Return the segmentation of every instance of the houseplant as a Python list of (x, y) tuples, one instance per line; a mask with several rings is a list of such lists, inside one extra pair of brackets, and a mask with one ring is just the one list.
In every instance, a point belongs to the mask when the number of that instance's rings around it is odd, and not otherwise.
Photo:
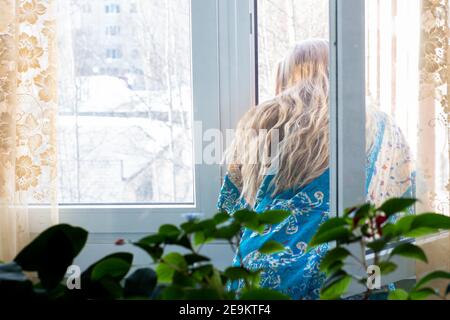
[[(257, 232), (263, 232), (267, 225), (276, 225), (285, 220), (291, 213), (284, 211), (270, 211), (258, 214), (248, 210), (242, 210), (231, 216), (226, 213), (219, 213), (210, 219), (189, 221), (179, 226), (163, 224), (157, 233), (131, 243), (146, 252), (153, 262), (148, 267), (132, 270), (133, 254), (126, 252), (120, 252), (109, 255), (94, 263), (78, 277), (81, 287), (77, 290), (70, 290), (68, 284), (71, 280), (66, 277), (67, 269), (85, 246), (88, 234), (84, 229), (64, 224), (47, 229), (17, 255), (13, 262), (0, 264), (0, 298), (10, 298), (49, 300), (124, 299), (209, 299), (220, 300), (237, 299), (234, 294), (226, 290), (226, 282), (241, 279), (246, 284), (238, 299), (262, 300), (289, 299), (284, 294), (258, 286), (260, 273), (236, 267), (219, 270), (201, 251), (202, 247), (209, 242), (219, 240), (227, 242), (235, 251), (238, 246), (242, 228), (248, 228)], [(375, 254), (374, 263), (379, 265), (383, 275), (392, 272), (397, 267), (389, 258), (397, 255), (426, 262), (426, 255), (417, 245), (397, 241), (406, 237), (416, 237), (450, 229), (450, 218), (432, 213), (401, 218), (398, 222), (391, 222), (391, 217), (406, 210), (416, 202), (412, 199), (391, 199), (378, 208), (368, 204), (347, 210), (342, 217), (330, 219), (322, 225), (310, 243), (310, 247), (324, 243), (335, 242), (337, 246), (328, 252), (321, 265), (321, 270), (329, 276), (322, 290), (321, 299), (340, 299), (345, 295), (352, 280), (365, 285), (369, 276), (349, 275), (345, 270), (346, 261), (353, 258), (364, 266), (368, 263), (365, 256), (355, 257), (345, 248), (348, 244), (359, 243), (363, 249), (370, 248)], [(436, 271), (421, 279), (410, 292), (398, 289), (390, 293), (389, 299), (423, 299), (438, 293), (426, 285), (433, 279), (450, 279), (450, 272)], [(280, 243), (269, 241), (259, 249), (261, 253), (269, 254), (286, 250)], [(390, 245), (391, 252), (386, 260), (381, 260), (381, 253)], [(24, 271), (35, 273), (38, 281), (32, 282)], [(115, 243), (120, 246), (129, 241), (120, 239)], [(369, 288), (363, 297), (368, 298), (372, 293)]]
[[(397, 256), (420, 261), (427, 263), (427, 256), (422, 249), (411, 241), (404, 241), (405, 239), (418, 238), (431, 235), (443, 230), (450, 230), (450, 218), (439, 214), (431, 213), (426, 213), (415, 215), (405, 215), (399, 219), (394, 218), (400, 213), (407, 213), (409, 208), (416, 203), (416, 199), (392, 199), (387, 201), (379, 207), (368, 204), (346, 210), (343, 216), (330, 219), (320, 227), (309, 245), (314, 246), (325, 243), (334, 242), (337, 246), (328, 252), (321, 264), (320, 269), (327, 274), (328, 278), (321, 291), (321, 299), (340, 299), (345, 295), (350, 285), (354, 281), (361, 284), (366, 290), (362, 298), (368, 300), (373, 292), (368, 283), (370, 277), (367, 273), (358, 275), (348, 273), (345, 267), (348, 261), (352, 260), (361, 266), (366, 271), (370, 264), (380, 268), (381, 276), (387, 275), (395, 271), (398, 266), (392, 259)], [(427, 285), (433, 280), (442, 279), (450, 280), (450, 273), (445, 271), (434, 271), (418, 281), (412, 289), (408, 292), (403, 289), (395, 289), (390, 292), (388, 299), (393, 300), (420, 300), (433, 296), (445, 300), (450, 293), (450, 283), (444, 295)], [(366, 255), (356, 256), (347, 249), (351, 244), (358, 244), (364, 254), (369, 249), (373, 253), (374, 259), (369, 263)]]

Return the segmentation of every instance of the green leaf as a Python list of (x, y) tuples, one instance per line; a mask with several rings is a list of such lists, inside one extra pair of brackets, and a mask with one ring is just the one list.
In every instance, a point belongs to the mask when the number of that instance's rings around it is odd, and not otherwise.
[(418, 260), (427, 263), (428, 261), (425, 252), (419, 247), (415, 245), (408, 243), (404, 243), (406, 244), (401, 244), (396, 247), (391, 253), (390, 255), (393, 256), (397, 255), (401, 256)]
[(161, 293), (161, 299), (164, 300), (181, 300), (185, 298), (185, 290), (184, 290), (178, 286), (171, 286), (164, 288)]
[(384, 261), (379, 264), (380, 270), (382, 275), (386, 275), (391, 273), (395, 271), (397, 269), (397, 265), (395, 263), (386, 261)]
[(383, 250), (386, 246), (387, 245), (387, 241), (386, 240), (382, 238), (371, 242), (367, 244), (367, 247), (371, 249), (375, 252), (379, 252)]
[(156, 270), (158, 282), (165, 283), (171, 283), (174, 275), (176, 271), (180, 271), (187, 270), (188, 265), (185, 259), (180, 253), (173, 252), (166, 255), (161, 259), (161, 263), (157, 264)]
[(424, 277), (416, 284), (415, 289), (419, 289), (420, 288), (427, 283), (428, 283), (431, 281), (439, 279), (450, 279), (450, 272), (442, 271), (435, 271), (429, 274)]
[(390, 241), (397, 236), (399, 232), (396, 226), (397, 225), (395, 225), (391, 223), (386, 223), (382, 228), (382, 230), (383, 238), (388, 239)]
[(95, 266), (92, 271), (91, 276), (92, 281), (99, 281), (105, 278), (112, 278), (117, 280), (121, 280), (129, 271), (131, 267), (131, 263), (122, 259), (116, 258), (108, 258), (110, 259), (103, 260), (97, 264)]
[(419, 228), (441, 229), (442, 230), (450, 230), (450, 217), (442, 215), (443, 214), (427, 213), (426, 213), (415, 216), (415, 218), (412, 222), (411, 227), (412, 230)]
[(415, 216), (406, 216), (399, 220), (396, 224), (396, 229), (398, 230), (398, 234), (407, 237), (421, 237), (433, 234), (439, 232), (439, 230), (450, 230), (450, 217), (445, 216), (440, 214), (430, 213), (426, 213)]
[(181, 287), (194, 287), (196, 284), (195, 278), (184, 273), (177, 271), (175, 271), (173, 275), (172, 282), (172, 284), (177, 285)]
[(252, 273), (248, 270), (244, 268), (238, 267), (230, 267), (225, 270), (224, 274), (228, 279), (233, 280), (247, 279), (251, 277), (252, 277)]
[(233, 217), (237, 222), (242, 223), (256, 221), (258, 221), (258, 214), (255, 212), (248, 210), (244, 209), (246, 210), (240, 210), (234, 213), (233, 216)]
[(182, 224), (181, 226), (182, 230), (189, 234), (202, 231), (203, 232), (210, 232), (216, 228), (216, 222), (212, 219), (206, 219), (208, 220), (203, 220), (198, 222), (194, 221), (187, 222)]
[(195, 254), (190, 254), (184, 255), (185, 260), (188, 265), (192, 265), (196, 263), (205, 262), (211, 261), (210, 260), (208, 257), (197, 254), (193, 253)]
[(195, 246), (199, 246), (207, 243), (213, 240), (213, 238), (206, 238), (206, 237), (203, 231), (199, 231), (194, 234), (193, 241)]
[(344, 209), (344, 217), (347, 217), (354, 213), (358, 210), (358, 207), (356, 206), (354, 207)]
[(346, 292), (351, 283), (352, 279), (347, 273), (343, 271), (339, 271), (329, 278), (324, 285), (321, 291), (320, 298), (323, 300), (333, 300), (340, 299), (342, 295)]
[(163, 235), (161, 234), (155, 234), (146, 237), (139, 240), (138, 243), (148, 245), (158, 245), (164, 242), (165, 239)]
[(373, 204), (369, 204), (369, 203), (362, 206), (357, 209), (354, 215), (354, 219), (357, 219), (362, 222), (368, 218), (370, 213), (374, 210)]
[(161, 263), (157, 265), (156, 270), (157, 275), (158, 283), (170, 283), (172, 282), (175, 271), (175, 269), (168, 265), (163, 263)]
[(93, 264), (81, 274), (81, 290), (72, 290), (71, 294), (79, 297), (83, 299), (115, 299), (119, 298), (123, 295), (123, 291), (120, 282), (123, 278), (121, 273), (113, 277), (101, 277), (99, 281), (94, 281), (92, 275), (95, 269), (105, 261), (113, 260), (117, 259), (122, 261), (131, 266), (133, 259), (133, 255), (126, 252), (118, 252), (106, 256)]
[(422, 227), (424, 228), (418, 228), (411, 230), (403, 235), (406, 237), (413, 238), (415, 238), (424, 237), (438, 233), (439, 231), (438, 229), (430, 228)]
[(343, 218), (332, 218), (322, 224), (319, 228), (316, 234), (317, 235), (333, 230), (337, 228), (341, 228), (349, 225), (348, 220)]
[(158, 245), (149, 245), (145, 243), (138, 242), (133, 244), (135, 245), (135, 246), (143, 250), (148, 254), (149, 254), (153, 261), (157, 262), (161, 257), (163, 253), (163, 249)]
[(185, 232), (189, 234), (190, 234), (196, 231), (198, 227), (196, 221), (189, 221), (180, 225), (180, 228)]
[(395, 290), (390, 292), (388, 298), (388, 300), (408, 300), (408, 294), (405, 290), (401, 289), (397, 289)]
[(124, 291), (124, 296), (128, 298), (133, 297), (142, 297), (149, 298), (153, 292), (157, 282), (157, 276), (155, 271), (149, 268), (142, 268), (133, 272), (130, 276), (126, 278), (125, 282)]
[(119, 282), (118, 282), (113, 279), (106, 277), (104, 278), (103, 278), (98, 282), (101, 286), (108, 294), (108, 298), (111, 299), (119, 299), (123, 297), (123, 289)]
[(280, 243), (276, 241), (270, 240), (271, 241), (267, 241), (259, 250), (262, 254), (272, 254), (280, 252), (286, 251), (286, 248)]
[(330, 266), (336, 262), (341, 262), (345, 259), (350, 255), (350, 253), (347, 249), (340, 247), (338, 247), (334, 249), (330, 251), (329, 251), (322, 261), (320, 265), (320, 271), (325, 272), (330, 268)]
[(252, 211), (246, 210), (240, 210), (242, 211), (237, 211), (233, 216), (236, 222), (247, 228), (248, 228), (253, 231), (260, 232), (264, 231), (264, 226), (262, 226), (259, 222), (258, 214)]
[(397, 230), (397, 235), (404, 235), (411, 230), (411, 226), (416, 216), (404, 216), (406, 217), (402, 217), (395, 225), (395, 229)]
[(241, 230), (241, 228), (239, 224), (234, 223), (227, 226), (220, 228), (213, 232), (212, 236), (217, 239), (231, 240), (239, 234)]
[(72, 265), (73, 261), (83, 248), (87, 240), (88, 235), (87, 231), (81, 228), (75, 227), (65, 224), (61, 224), (52, 227), (44, 231), (19, 253), (14, 260), (25, 271), (37, 271), (39, 277), (43, 286), (47, 289), (55, 288), (62, 280), (69, 266)]
[(186, 270), (188, 266), (186, 261), (184, 257), (179, 253), (175, 252), (173, 252), (166, 255), (162, 258), (162, 262), (166, 264), (170, 265), (180, 270)]
[(245, 291), (240, 297), (240, 300), (252, 300), (256, 301), (271, 300), (273, 301), (278, 300), (290, 300), (289, 296), (285, 295), (280, 292), (268, 289), (262, 288), (256, 288), (258, 289), (253, 289)]
[(411, 300), (422, 300), (426, 299), (430, 296), (432, 295), (436, 295), (436, 291), (430, 288), (422, 288), (424, 289), (415, 290), (411, 291), (409, 296)]
[(192, 269), (192, 274), (196, 279), (201, 280), (212, 275), (214, 268), (212, 265), (202, 265), (204, 266), (197, 267)]
[(350, 238), (352, 234), (347, 228), (343, 227), (335, 227), (337, 228), (330, 229), (326, 231), (319, 232), (314, 236), (309, 245), (311, 247), (313, 247), (321, 244), (328, 243), (332, 241), (339, 241), (344, 242), (349, 241)]
[(168, 244), (170, 244), (177, 245), (185, 248), (192, 251), (192, 245), (189, 237), (187, 234), (183, 234), (176, 240)]
[(213, 219), (217, 226), (218, 225), (223, 224), (231, 219), (231, 216), (227, 213), (222, 213), (224, 212), (220, 213), (219, 213), (214, 216)]
[(177, 239), (181, 232), (176, 226), (167, 224), (166, 225), (162, 225), (159, 229), (158, 234), (159, 234), (165, 237), (166, 239), (173, 240), (173, 241)]
[(377, 209), (377, 211), (381, 211), (385, 213), (389, 217), (397, 213), (403, 212), (413, 205), (417, 202), (417, 199), (403, 198), (394, 198), (388, 200), (384, 203), (382, 204), (380, 208)]
[(220, 271), (216, 269), (214, 269), (211, 276), (208, 280), (209, 285), (212, 289), (216, 291), (216, 292), (225, 293), (225, 287), (223, 283)]
[(275, 225), (280, 223), (287, 219), (292, 214), (288, 211), (280, 210), (270, 210), (259, 214), (258, 218), (261, 225), (262, 224), (271, 225)]
[(446, 289), (445, 296), (449, 295), (450, 293), (450, 284), (449, 284)]
[(335, 261), (330, 265), (326, 271), (327, 276), (334, 274), (343, 270), (344, 265), (343, 261)]

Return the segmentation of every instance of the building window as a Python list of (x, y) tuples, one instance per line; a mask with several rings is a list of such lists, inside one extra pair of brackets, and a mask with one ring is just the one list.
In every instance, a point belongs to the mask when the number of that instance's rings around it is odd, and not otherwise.
[(115, 36), (119, 35), (121, 31), (121, 27), (116, 25), (112, 26), (107, 26), (105, 29), (105, 33), (106, 35)]
[(120, 5), (116, 4), (109, 4), (105, 5), (105, 13), (120, 13)]
[(137, 13), (137, 4), (135, 3), (131, 3), (130, 6), (130, 13)]
[(88, 4), (83, 4), (81, 8), (83, 13), (91, 13), (92, 11), (92, 9), (91, 4), (87, 3)]
[(106, 58), (109, 59), (118, 59), (122, 58), (122, 53), (120, 49), (106, 49)]

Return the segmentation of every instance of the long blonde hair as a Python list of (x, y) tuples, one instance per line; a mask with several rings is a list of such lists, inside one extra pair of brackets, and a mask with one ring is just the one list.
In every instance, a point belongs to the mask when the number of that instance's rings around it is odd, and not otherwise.
[[(257, 191), (261, 185), (265, 176), (270, 173), (274, 159), (278, 164), (273, 181), (273, 195), (283, 191), (304, 186), (323, 174), (328, 167), (329, 161), (329, 133), (328, 92), (329, 88), (328, 71), (328, 42), (324, 40), (308, 40), (298, 44), (278, 66), (276, 89), (277, 96), (270, 100), (250, 109), (239, 122), (235, 138), (227, 153), (230, 175), (238, 178), (238, 184), (241, 189), (241, 195), (249, 204), (254, 205)], [(273, 139), (276, 135), (279, 140), (277, 151), (273, 152)], [(270, 155), (270, 163), (258, 157), (259, 154)], [(260, 135), (261, 129), (266, 134)]]

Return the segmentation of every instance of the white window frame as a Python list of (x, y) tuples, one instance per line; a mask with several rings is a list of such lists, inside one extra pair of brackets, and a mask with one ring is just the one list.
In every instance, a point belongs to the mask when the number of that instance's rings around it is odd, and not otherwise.
[[(220, 104), (223, 92), (220, 92), (219, 55), (219, 0), (191, 0), (191, 27), (192, 85), (193, 119), (194, 123), (202, 122), (201, 133), (198, 127), (193, 124), (195, 169), (194, 174), (194, 188), (195, 200), (193, 205), (91, 205), (59, 205), (59, 223), (67, 223), (83, 227), (95, 236), (96, 235), (103, 239), (109, 234), (113, 239), (117, 234), (138, 235), (156, 232), (161, 224), (179, 224), (186, 219), (186, 214), (200, 214), (206, 217), (211, 216), (216, 213), (216, 202), (219, 192), (222, 178), (220, 164), (212, 165), (202, 163), (200, 158), (205, 145), (212, 142), (206, 141), (201, 144), (203, 133), (209, 129), (217, 129), (221, 127)], [(32, 212), (30, 224), (33, 232), (39, 232), (39, 227), (48, 215), (49, 207), (31, 207)]]
[[(365, 188), (366, 146), (365, 76), (365, 0), (330, 0), (330, 92), (330, 133), (331, 153), (330, 170), (331, 174), (330, 183), (330, 209), (331, 215), (339, 215), (347, 208), (366, 202), (366, 192)], [(396, 258), (392, 260), (398, 265), (398, 269), (393, 273), (382, 277), (381, 283), (385, 285), (401, 280), (415, 278), (415, 262), (401, 258)], [(349, 261), (348, 273), (363, 275), (366, 271)], [(349, 291), (350, 295), (362, 292), (366, 290), (364, 286), (353, 284)], [(352, 245), (347, 248), (357, 256), (363, 255), (358, 245)], [(370, 254), (365, 256), (370, 261), (374, 258)], [(381, 255), (389, 255), (389, 249)]]

